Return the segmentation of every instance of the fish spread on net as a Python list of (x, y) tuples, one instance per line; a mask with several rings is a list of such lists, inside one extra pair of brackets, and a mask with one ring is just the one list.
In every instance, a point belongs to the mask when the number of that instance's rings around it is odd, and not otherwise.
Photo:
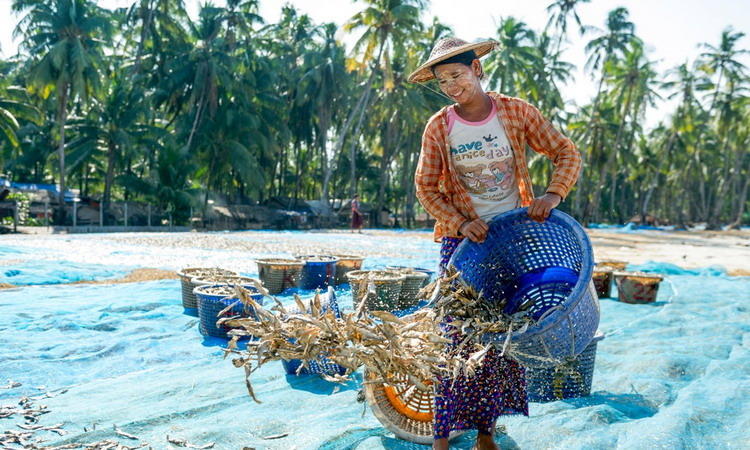
[[(376, 377), (368, 382), (394, 383), (404, 376), (421, 389), (429, 389), (426, 384), (440, 376), (455, 376), (461, 373), (471, 377), (480, 366), (488, 350), (495, 343), (482, 341), (486, 334), (522, 330), (533, 321), (523, 312), (510, 316), (501, 312), (505, 302), (490, 303), (460, 279), (455, 271), (450, 271), (420, 292), (422, 299), (431, 296), (433, 307), (420, 309), (404, 317), (398, 317), (388, 311), (368, 311), (366, 307), (367, 296), (375, 295), (374, 285), (370, 284), (366, 295), (358, 302), (354, 312), (343, 313), (338, 317), (329, 309), (324, 308), (317, 293), (307, 305), (295, 294), (298, 311), (290, 311), (274, 297), (275, 305), (266, 309), (252, 299), (248, 291), (238, 286), (234, 288), (241, 302), (255, 311), (255, 316), (246, 318), (230, 317), (220, 319), (218, 323), (232, 328), (225, 356), (232, 355), (235, 367), (244, 368), (249, 395), (257, 402), (250, 378), (253, 371), (269, 361), (297, 359), (303, 361), (298, 371), (308, 367), (309, 362), (324, 358), (346, 369), (345, 375), (321, 374), (328, 381), (341, 382), (349, 381), (349, 375), (362, 366)], [(238, 339), (250, 336), (254, 337), (243, 351), (237, 348)], [(506, 351), (509, 340), (500, 343)], [(262, 287), (258, 286), (262, 294), (269, 295)], [(218, 315), (229, 312), (231, 305)], [(449, 322), (449, 328), (440, 325)]]

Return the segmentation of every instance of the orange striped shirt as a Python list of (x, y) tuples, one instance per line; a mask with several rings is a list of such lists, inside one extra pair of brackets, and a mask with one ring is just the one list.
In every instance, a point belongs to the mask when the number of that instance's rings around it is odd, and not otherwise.
[[(581, 157), (573, 142), (559, 131), (541, 115), (538, 109), (523, 100), (488, 91), (488, 94), (497, 104), (497, 115), (503, 126), (513, 149), (516, 164), (515, 173), (518, 183), (522, 206), (529, 206), (534, 197), (526, 156), (526, 147), (544, 155), (553, 162), (554, 168), (551, 181), (545, 192), (558, 194), (564, 199), (577, 180), (581, 170)], [(450, 154), (447, 123), (447, 107), (444, 107), (429, 119), (423, 134), (421, 151), (415, 175), (416, 194), (423, 207), (436, 221), (434, 237), (437, 242), (444, 236), (457, 237), (459, 227), (467, 220), (474, 220), (478, 217), (465, 186), (459, 180)]]

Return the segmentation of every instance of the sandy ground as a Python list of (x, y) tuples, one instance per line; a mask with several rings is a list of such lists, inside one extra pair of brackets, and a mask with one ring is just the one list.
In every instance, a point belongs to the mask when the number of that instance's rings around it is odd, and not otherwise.
[[(750, 276), (750, 231), (666, 231), (646, 230), (630, 233), (589, 228), (588, 233), (593, 243), (596, 260), (613, 259), (639, 264), (649, 261), (667, 262), (689, 269), (717, 265), (726, 268), (730, 275)], [(165, 240), (157, 236), (142, 237), (122, 235), (112, 239), (118, 242), (161, 247), (198, 247), (231, 250), (245, 250), (260, 253), (272, 253), (281, 251), (293, 254), (327, 253), (342, 254), (362, 254), (361, 248), (353, 240), (317, 243), (313, 246), (279, 234), (262, 232), (235, 232), (234, 236), (253, 236), (253, 241), (244, 242), (214, 234), (186, 233), (177, 238)], [(387, 237), (395, 239), (431, 239), (431, 232), (395, 232), (388, 230), (365, 230), (362, 239), (372, 236)], [(370, 249), (365, 256), (394, 256), (391, 249)], [(348, 237), (352, 236), (349, 232), (336, 230), (309, 232), (323, 234), (338, 233)]]
[[(184, 254), (185, 258), (153, 259), (140, 260), (142, 267), (132, 271), (122, 278), (110, 280), (79, 282), (88, 284), (95, 283), (110, 284), (176, 278), (175, 270), (201, 261), (203, 266), (221, 264), (221, 260), (210, 260), (207, 255), (244, 255), (245, 270), (255, 270), (252, 258), (263, 255), (296, 254), (352, 254), (370, 257), (397, 257), (403, 247), (416, 244), (423, 248), (428, 248), (432, 233), (424, 231), (373, 230), (365, 230), (362, 235), (343, 230), (320, 230), (285, 233), (262, 231), (254, 231), (227, 233), (127, 233), (75, 235), (6, 235), (0, 238), (0, 244), (31, 246), (40, 250), (54, 248), (64, 252), (75, 247), (79, 252), (82, 244), (96, 254), (96, 249), (127, 248), (141, 248), (149, 250), (150, 254)], [(733, 276), (750, 276), (750, 231), (667, 231), (645, 230), (630, 232), (614, 230), (590, 229), (588, 233), (593, 244), (596, 260), (614, 259), (639, 264), (651, 261), (671, 263), (688, 269), (722, 266)], [(0, 266), (8, 266), (19, 260), (0, 260)], [(15, 287), (0, 284), (0, 289)]]
[(729, 275), (742, 276), (750, 276), (750, 231), (681, 231), (675, 232), (653, 231), (645, 231), (634, 233), (628, 233), (600, 230), (588, 230), (597, 259), (617, 259), (639, 264), (650, 260), (671, 263), (687, 269), (721, 266), (727, 269)]

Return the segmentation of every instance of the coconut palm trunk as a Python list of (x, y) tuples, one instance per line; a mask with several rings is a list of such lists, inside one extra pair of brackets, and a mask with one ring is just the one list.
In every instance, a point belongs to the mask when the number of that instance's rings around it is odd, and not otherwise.
[(60, 225), (64, 225), (66, 220), (65, 197), (66, 184), (65, 137), (65, 128), (67, 117), (67, 106), (69, 86), (68, 83), (64, 83), (59, 87), (58, 106), (59, 140), (58, 150), (59, 168), (59, 183), (58, 202), (59, 204), (56, 222)]

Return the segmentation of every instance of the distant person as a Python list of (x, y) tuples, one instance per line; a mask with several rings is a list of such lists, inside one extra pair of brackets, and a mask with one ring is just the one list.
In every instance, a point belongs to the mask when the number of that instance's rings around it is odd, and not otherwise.
[(361, 229), (363, 225), (363, 220), (364, 218), (362, 213), (360, 210), (359, 195), (354, 193), (351, 203), (351, 215), (352, 213), (351, 222), (351, 230), (353, 233), (356, 229), (358, 233), (362, 233)]
[[(523, 100), (484, 90), (481, 84), (484, 74), (479, 58), (493, 50), (497, 44), (494, 40), (471, 44), (456, 38), (445, 38), (436, 43), (428, 60), (409, 76), (409, 82), (425, 82), (436, 78), (439, 89), (455, 103), (443, 108), (429, 119), (422, 138), (422, 146), (415, 177), (416, 193), (425, 210), (437, 220), (433, 237), (441, 244), (441, 272), (445, 270), (449, 259), (463, 238), (479, 243), (486, 239), (489, 228), (487, 222), (497, 215), (526, 205), (532, 220), (543, 222), (565, 197), (577, 179), (581, 165), (581, 158), (573, 143), (540, 114), (539, 110)], [(502, 415), (513, 414), (529, 415), (524, 368), (493, 348), (486, 355), (475, 377), (439, 378), (436, 388), (433, 449), (448, 449), (448, 436), (454, 430), (478, 429), (476, 449), (498, 449), (493, 437), (497, 419)], [(555, 166), (544, 195), (534, 198), (526, 156), (527, 147), (551, 159)], [(463, 337), (459, 331), (453, 330), (451, 335), (456, 343)]]

